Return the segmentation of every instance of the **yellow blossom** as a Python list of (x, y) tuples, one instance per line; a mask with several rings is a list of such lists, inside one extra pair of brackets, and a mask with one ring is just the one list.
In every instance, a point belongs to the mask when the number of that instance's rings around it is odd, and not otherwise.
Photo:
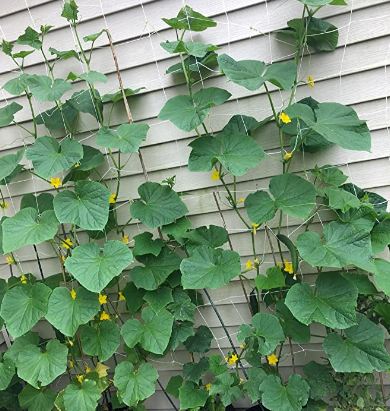
[(254, 261), (255, 264), (259, 264), (259, 261), (257, 257)]
[(51, 178), (50, 181), (52, 182), (49, 184), (57, 189), (62, 185), (62, 180), (61, 182), (60, 178)]
[(126, 300), (125, 297), (124, 297), (122, 292), (120, 291), (118, 292), (119, 300), (120, 301), (125, 301)]
[(206, 387), (206, 391), (209, 391), (211, 386), (211, 383), (207, 383), (209, 384), (206, 384), (205, 389)]
[(278, 267), (281, 267), (282, 264), (279, 262), (277, 264)]
[(74, 301), (76, 298), (76, 292), (73, 288), (70, 292), (71, 297)]
[(63, 254), (61, 257), (62, 262), (65, 262), (66, 260), (66, 258)]
[(26, 284), (27, 283), (27, 279), (23, 274), (20, 279), (23, 284)]
[(81, 164), (77, 163), (74, 165), (74, 168), (78, 168), (80, 165)]
[(69, 340), (68, 342), (71, 347), (75, 346), (74, 345), (73, 341)]
[(74, 366), (74, 364), (72, 360), (69, 360), (69, 365), (72, 369)]
[(107, 295), (98, 294), (100, 295), (98, 297), (100, 305), (107, 304)]
[(278, 359), (276, 355), (274, 353), (271, 355), (267, 356), (268, 363), (271, 365), (276, 365), (278, 363)]
[(231, 365), (235, 364), (238, 360), (238, 355), (234, 354), (228, 359), (228, 363)]
[(79, 383), (83, 383), (82, 382), (84, 378), (84, 376), (82, 375), (76, 375), (76, 377)]
[(310, 87), (314, 87), (314, 78), (312, 76), (308, 76), (307, 81), (308, 81), (307, 83)]
[(85, 369), (86, 374), (90, 373), (92, 371), (90, 367), (87, 365), (86, 364)]
[(252, 267), (252, 261), (250, 260), (248, 260), (246, 264), (246, 269), (251, 269)]
[(71, 248), (69, 247), (73, 245), (73, 244), (71, 240), (72, 239), (66, 238), (68, 239), (63, 240), (61, 245), (62, 245), (63, 248), (67, 249)]
[(291, 158), (293, 154), (291, 153), (287, 153), (284, 155), (284, 159), (287, 160)]
[(245, 346), (241, 344), (239, 347), (241, 349), (245, 349)]
[(246, 381), (242, 378), (240, 378), (240, 383), (242, 383)]
[(215, 181), (219, 179), (220, 179), (220, 173), (218, 171), (214, 170), (213, 171), (211, 177), (213, 181)]
[(285, 113), (284, 112), (279, 115), (279, 119), (284, 123), (286, 123), (286, 124), (291, 122), (291, 120), (289, 116)]
[(251, 224), (253, 228), (253, 235), (256, 235), (257, 227), (258, 229), (259, 225), (260, 224), (252, 223)]
[(238, 203), (243, 203), (244, 202), (244, 198), (240, 198), (238, 201)]
[(294, 272), (292, 265), (292, 263), (289, 263), (285, 258), (284, 260), (284, 271), (288, 272), (289, 274), (293, 274)]
[(110, 204), (115, 204), (116, 202), (116, 194), (112, 193), (110, 196), (109, 201)]
[(9, 265), (13, 264), (15, 262), (12, 256), (8, 256), (7, 258), (6, 256), (6, 260)]
[(123, 236), (122, 241), (123, 243), (128, 244), (129, 242), (129, 234), (128, 236), (127, 234)]
[(104, 311), (101, 313), (100, 320), (100, 321), (109, 320), (110, 320), (110, 315), (108, 314)]
[(4, 201), (0, 203), (0, 207), (3, 209), (8, 209), (9, 204), (7, 204), (9, 203)]

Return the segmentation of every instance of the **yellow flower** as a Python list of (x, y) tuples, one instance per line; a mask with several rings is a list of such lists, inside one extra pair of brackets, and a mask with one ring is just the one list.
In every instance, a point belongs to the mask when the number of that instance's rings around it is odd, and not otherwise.
[(284, 123), (286, 123), (286, 124), (291, 122), (291, 120), (289, 116), (285, 113), (284, 112), (279, 115), (279, 119)]
[(108, 375), (107, 370), (111, 367), (108, 367), (103, 364), (99, 362), (98, 362), (94, 370), (92, 370), (98, 374), (100, 378), (106, 377)]
[(23, 274), (20, 279), (23, 284), (26, 284), (27, 283), (27, 279)]
[(78, 168), (80, 165), (81, 164), (77, 163), (74, 165), (74, 168)]
[(239, 347), (241, 349), (245, 349), (245, 346), (241, 344)]
[(206, 391), (209, 391), (211, 386), (211, 383), (207, 383), (209, 384), (206, 384), (205, 389), (206, 387)]
[(61, 179), (60, 181), (60, 178), (52, 178), (50, 179), (51, 181), (50, 185), (56, 188), (60, 188), (58, 187), (62, 185)]
[(104, 311), (101, 313), (100, 320), (100, 321), (109, 320), (110, 320), (110, 315), (108, 314)]
[(65, 262), (66, 260), (66, 258), (63, 254), (61, 257), (62, 262)]
[(246, 264), (246, 269), (251, 269), (252, 268), (252, 264), (251, 260), (248, 260)]
[(6, 260), (8, 264), (9, 265), (13, 264), (15, 262), (12, 256), (8, 256), (7, 258), (6, 256)]
[(244, 202), (244, 198), (240, 198), (238, 201), (238, 203), (243, 203)]
[(253, 228), (253, 235), (256, 235), (257, 227), (258, 229), (259, 225), (260, 224), (252, 223), (251, 224)]
[(69, 247), (73, 245), (73, 244), (71, 240), (72, 239), (66, 238), (68, 239), (63, 240), (61, 245), (62, 245), (63, 248), (67, 249), (71, 248)]
[(285, 258), (284, 260), (284, 271), (288, 272), (289, 274), (293, 274), (294, 272), (292, 265), (292, 263), (289, 263)]
[(107, 295), (98, 294), (100, 295), (98, 297), (100, 305), (107, 304)]
[(71, 297), (74, 301), (76, 298), (76, 292), (73, 288), (70, 292)]
[(213, 171), (211, 177), (213, 181), (215, 181), (219, 179), (220, 179), (220, 173), (218, 171), (214, 170)]
[(120, 301), (125, 301), (126, 300), (125, 297), (124, 297), (122, 292), (120, 291), (118, 292), (119, 300)]
[(282, 265), (279, 261), (277, 264), (278, 267), (281, 267)]
[(278, 359), (276, 355), (274, 353), (271, 355), (267, 356), (268, 363), (271, 365), (276, 365), (278, 363)]
[(86, 364), (85, 369), (86, 374), (90, 373), (92, 371), (90, 367), (87, 365)]
[(307, 83), (310, 87), (314, 87), (314, 78), (312, 76), (308, 76), (307, 81), (309, 82)]
[(115, 204), (116, 202), (116, 194), (112, 193), (110, 196), (109, 201), (110, 204)]
[(257, 257), (254, 261), (255, 264), (259, 264), (259, 261)]
[(9, 206), (8, 202), (4, 202), (6, 201), (0, 203), (0, 207), (3, 209), (8, 209), (8, 205)]
[(68, 342), (71, 347), (75, 346), (74, 345), (73, 341), (71, 340), (68, 341)]
[(72, 369), (74, 366), (74, 364), (72, 360), (69, 360), (69, 365)]
[(234, 354), (228, 359), (228, 363), (231, 365), (235, 364), (238, 360), (238, 355)]
[(293, 154), (291, 153), (287, 153), (284, 155), (284, 159), (287, 160), (291, 158)]
[(76, 375), (76, 377), (79, 383), (83, 383), (82, 382), (84, 378), (84, 376), (82, 375)]
[(128, 236), (127, 234), (123, 236), (122, 241), (123, 243), (128, 244), (129, 242), (129, 234)]
[(242, 383), (246, 381), (242, 378), (240, 378), (240, 383)]

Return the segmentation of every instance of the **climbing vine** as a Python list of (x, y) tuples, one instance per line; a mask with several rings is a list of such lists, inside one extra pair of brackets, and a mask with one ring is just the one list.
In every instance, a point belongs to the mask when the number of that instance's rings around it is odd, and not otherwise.
[[(150, 125), (133, 122), (128, 101), (143, 89), (124, 88), (111, 36), (108, 29), (80, 38), (78, 5), (72, 0), (64, 4), (62, 15), (69, 23), (77, 43), (76, 49), (61, 51), (46, 46), (46, 34), (54, 27), (42, 25), (39, 32), (29, 26), (15, 43), (29, 48), (14, 52), (14, 45), (3, 40), (2, 52), (14, 61), (19, 75), (2, 86), (8, 94), (26, 100), (26, 108), (15, 101), (0, 109), (0, 127), (19, 127), (24, 145), (15, 153), (0, 157), (1, 205), (1, 248), (11, 271), (8, 281), (0, 280), (0, 324), (12, 338), (13, 343), (0, 357), (0, 410), (52, 411), (145, 410), (143, 402), (154, 394), (157, 384), (176, 410), (222, 411), (240, 398), (247, 398), (261, 410), (282, 411), (360, 410), (387, 410), (382, 371), (390, 369), (390, 358), (385, 346), (385, 332), (390, 328), (390, 264), (386, 258), (390, 239), (390, 222), (386, 199), (351, 183), (339, 167), (326, 164), (301, 173), (303, 152), (308, 156), (338, 145), (339, 149), (371, 151), (370, 129), (352, 108), (333, 102), (320, 102), (307, 95), (315, 83), (309, 69), (303, 74), (299, 64), (303, 56), (310, 59), (310, 52), (330, 53), (338, 46), (338, 27), (315, 16), (324, 6), (346, 6), (345, 0), (302, 0), (302, 16), (288, 21), (286, 29), (278, 31), (276, 39), (290, 46), (295, 59), (269, 64), (255, 60), (235, 60), (212, 45), (186, 39), (189, 32), (202, 32), (218, 23), (186, 6), (175, 17), (162, 20), (176, 32), (176, 40), (160, 43), (166, 51), (179, 59), (166, 73), (184, 79), (188, 92), (169, 99), (157, 116), (186, 132), (196, 133), (188, 160), (189, 172), (205, 172), (224, 190), (212, 194), (223, 224), (192, 228), (182, 193), (174, 192), (175, 176), (160, 182), (150, 182), (140, 147), (147, 137)], [(263, 106), (255, 118), (238, 112), (217, 132), (206, 121), (214, 107), (226, 103), (233, 95), (223, 88), (206, 86), (210, 78), (219, 76), (219, 83), (229, 82), (266, 97), (270, 115), (262, 119)], [(207, 289), (219, 289), (237, 277), (252, 321), (239, 327), (234, 340)], [(114, 93), (100, 95), (98, 84), (107, 82), (107, 76), (90, 68), (95, 43), (101, 35), (108, 38), (120, 85)], [(214, 336), (207, 326), (195, 327), (195, 311), (205, 298), (214, 311), (231, 347), (226, 358), (209, 353)], [(30, 174), (41, 183), (43, 193), (27, 193), (21, 199), (19, 211), (10, 216), (3, 188), (13, 180)], [(163, 385), (152, 360), (166, 355), (183, 344), (190, 357), (179, 374)], [(226, 208), (233, 211), (251, 243), (250, 259), (243, 264), (230, 239), (223, 216)], [(245, 197), (240, 197), (240, 178), (257, 167), (270, 167), (276, 165), (281, 173), (269, 179), (268, 190), (253, 190)], [(139, 186), (136, 199), (120, 186), (131, 157), (138, 156), (145, 182)], [(297, 364), (293, 345), (313, 343), (322, 344), (324, 359)], [(33, 53), (41, 53), (48, 75), (28, 73), (24, 61)], [(20, 250), (34, 250), (39, 271), (26, 273), (17, 255)], [(55, 77), (56, 63), (70, 58), (81, 66), (64, 79)], [(58, 274), (46, 276), (42, 254), (48, 248), (55, 257)], [(261, 146), (264, 129), (280, 144), (277, 155), (265, 151)], [(114, 128), (111, 121), (116, 108), (124, 105), (129, 121)], [(82, 139), (84, 117), (96, 122), (97, 133)], [(273, 262), (271, 268), (259, 250), (262, 231)], [(29, 109), (33, 122), (16, 122), (15, 113)], [(286, 376), (278, 365), (286, 358), (291, 362), (292, 373)], [(43, 318), (52, 330), (50, 338), (36, 326)], [(289, 236), (284, 229), (287, 219), (300, 227)], [(53, 106), (44, 112), (35, 112), (36, 102)], [(318, 225), (318, 215), (327, 209), (327, 220)], [(137, 223), (143, 223), (144, 232), (132, 234)], [(297, 89), (307, 96), (297, 101)]]

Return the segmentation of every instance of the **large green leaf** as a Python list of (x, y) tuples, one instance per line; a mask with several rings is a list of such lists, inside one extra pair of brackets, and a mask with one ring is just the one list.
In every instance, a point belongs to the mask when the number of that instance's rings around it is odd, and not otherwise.
[(261, 395), (260, 386), (264, 380), (267, 376), (266, 372), (261, 368), (252, 367), (247, 370), (248, 380), (244, 384), (244, 389), (247, 394), (253, 403), (261, 399)]
[(344, 329), (356, 324), (356, 310), (358, 292), (356, 286), (346, 279), (337, 273), (324, 273), (319, 276), (316, 282), (316, 290), (313, 294), (311, 287), (306, 283), (300, 283), (293, 285), (287, 294), (285, 304), (296, 318), (304, 324), (308, 325), (315, 321), (332, 328)]
[(285, 341), (285, 335), (278, 319), (275, 315), (263, 313), (256, 313), (252, 319), (252, 326), (245, 324), (239, 325), (239, 333), (237, 337), (238, 341), (245, 341), (251, 344), (255, 342), (257, 343), (256, 350), (260, 355), (267, 355), (274, 351), (279, 342)]
[(198, 363), (194, 362), (190, 362), (183, 365), (183, 376), (185, 380), (191, 381), (197, 384), (199, 383), (199, 381), (209, 369), (209, 359), (206, 357), (201, 357)]
[(75, 121), (78, 116), (78, 112), (66, 102), (62, 106), (62, 110), (59, 110), (57, 106), (54, 107), (37, 115), (35, 119), (38, 125), (44, 124), (47, 129), (52, 130), (64, 130), (68, 124), (71, 128), (74, 125)]
[(120, 344), (120, 333), (118, 325), (114, 322), (108, 321), (103, 321), (94, 326), (85, 325), (81, 327), (81, 331), (80, 338), (83, 351), (85, 354), (98, 357), (101, 362), (107, 361), (117, 350)]
[(310, 388), (310, 398), (317, 400), (327, 397), (331, 396), (336, 390), (336, 384), (331, 372), (331, 368), (322, 364), (317, 363), (313, 361), (311, 361), (304, 366), (304, 372), (307, 377), (307, 382)]
[(101, 151), (90, 146), (84, 145), (83, 146), (83, 158), (80, 160), (78, 170), (84, 171), (88, 171), (93, 169), (97, 167), (105, 161), (104, 155), (101, 152)]
[(25, 29), (25, 30), (24, 34), (20, 35), (17, 40), (17, 44), (23, 45), (27, 45), (38, 50), (41, 49), (42, 45), (42, 41), (40, 40), (39, 33), (35, 30), (29, 26)]
[(23, 196), (20, 205), (20, 209), (29, 208), (33, 208), (37, 210), (39, 214), (42, 214), (44, 211), (53, 210), (53, 204), (54, 196), (49, 193), (42, 193), (37, 196), (31, 193), (30, 193)]
[(38, 381), (44, 386), (47, 386), (66, 371), (67, 365), (68, 348), (57, 340), (54, 339), (49, 341), (44, 352), (39, 348), (31, 344), (26, 346), (20, 351), (17, 362), (17, 368), (18, 376), (23, 380), (27, 382), (35, 388), (39, 388)]
[(36, 139), (33, 147), (28, 148), (26, 152), (26, 158), (32, 161), (35, 172), (41, 176), (47, 179), (61, 171), (69, 169), (83, 157), (83, 147), (78, 141), (68, 138), (64, 140), (60, 145), (55, 138), (46, 136)]
[(385, 339), (385, 331), (373, 323), (365, 316), (361, 314), (357, 314), (357, 325), (350, 327), (344, 331), (346, 337), (334, 332), (329, 334), (323, 342), (323, 346), (324, 350), (328, 356), (333, 369), (337, 372), (350, 372), (371, 373), (375, 370), (382, 371), (389, 369), (390, 365), (390, 357), (384, 345)]
[(176, 18), (169, 19), (165, 18), (161, 19), (168, 25), (177, 30), (187, 30), (200, 32), (206, 30), (207, 28), (214, 27), (218, 24), (213, 20), (195, 11), (190, 7), (186, 5), (179, 12)]
[(7, 91), (9, 93), (13, 95), (18, 96), (25, 92), (27, 86), (25, 81), (28, 76), (27, 74), (23, 73), (17, 77), (10, 80), (6, 83), (3, 85), (3, 89)]
[(19, 395), (18, 397), (21, 407), (25, 408), (29, 411), (52, 411), (57, 394), (54, 390), (49, 389), (45, 388), (41, 389), (36, 389), (30, 385), (26, 385)]
[(41, 102), (51, 101), (55, 101), (60, 99), (64, 93), (72, 89), (72, 85), (64, 80), (62, 79), (56, 79), (52, 82), (51, 78), (45, 75), (29, 75), (25, 80), (31, 92), (36, 99)]
[(179, 388), (180, 411), (181, 410), (195, 409), (198, 407), (202, 407), (204, 406), (209, 395), (205, 388), (200, 389), (192, 382), (187, 381), (184, 385)]
[(298, 343), (309, 343), (311, 338), (310, 331), (310, 326), (303, 324), (295, 318), (291, 312), (287, 307), (283, 301), (278, 301), (275, 306), (276, 313), (280, 320), (281, 325), (286, 336), (289, 336), (294, 341)]
[(173, 314), (176, 320), (183, 321), (187, 320), (193, 322), (194, 320), (194, 312), (196, 308), (196, 305), (192, 303), (190, 296), (184, 291), (178, 287), (173, 291), (173, 304), (170, 304), (168, 308)]
[(206, 246), (198, 246), (195, 250), (190, 258), (185, 259), (181, 262), (180, 269), (182, 273), (182, 280), (183, 288), (188, 289), (210, 288), (215, 289), (221, 287), (237, 276), (241, 274), (241, 266), (240, 257), (237, 252), (228, 250), (216, 249)]
[(194, 41), (188, 42), (184, 42), (181, 40), (176, 41), (171, 41), (173, 42), (168, 41), (160, 43), (161, 47), (163, 48), (171, 54), (176, 53), (185, 53), (192, 56), (202, 58), (208, 53), (219, 49), (220, 47), (215, 46), (211, 44), (206, 44), (199, 42)]
[(381, 221), (376, 225), (371, 232), (371, 241), (373, 254), (379, 253), (385, 250), (385, 249), (390, 243), (390, 214), (385, 219)]
[(262, 399), (263, 405), (272, 411), (301, 411), (303, 406), (306, 405), (309, 398), (309, 385), (305, 382), (299, 374), (292, 374), (289, 378), (287, 384), (283, 385), (280, 378), (271, 374), (264, 380), (260, 386), (260, 390), (263, 392)]
[(171, 338), (169, 344), (169, 348), (172, 350), (176, 350), (176, 349), (179, 345), (179, 344), (184, 342), (190, 337), (194, 335), (194, 332), (193, 323), (189, 321), (185, 321), (179, 322), (175, 321), (173, 325), (172, 333)]
[(145, 139), (150, 126), (146, 124), (121, 124), (116, 131), (105, 127), (100, 128), (96, 138), (96, 144), (100, 146), (106, 147), (111, 149), (116, 148), (123, 153), (133, 153), (138, 152), (140, 146)]
[(226, 134), (222, 133), (216, 137), (200, 137), (189, 144), (192, 149), (189, 158), (188, 166), (190, 171), (210, 171), (218, 160), (226, 169), (230, 173), (236, 176), (240, 176), (246, 173), (248, 169), (257, 166), (260, 161), (265, 157), (265, 153), (257, 142), (251, 137), (244, 134)]
[(276, 288), (285, 286), (285, 279), (281, 270), (280, 267), (272, 267), (267, 269), (266, 274), (268, 275), (259, 275), (255, 278), (255, 282), (256, 286), (259, 290), (269, 290), (273, 288)]
[(193, 97), (184, 95), (174, 97), (168, 100), (157, 117), (162, 120), (169, 120), (180, 129), (188, 132), (200, 126), (210, 112), (211, 107), (213, 106), (222, 104), (230, 98), (231, 94), (225, 90), (220, 88), (210, 87), (211, 88), (202, 89), (194, 94)]
[(80, 384), (69, 384), (66, 388), (63, 395), (64, 403), (66, 411), (95, 411), (98, 404), (98, 401), (101, 397), (101, 393), (99, 388), (97, 384), (94, 380), (85, 380)]
[[(15, 373), (15, 367), (13, 361), (9, 359), (5, 359), (1, 362), (0, 360), (0, 391), (5, 390), (8, 388)], [(1, 361), (1, 357), (0, 355), (0, 359)]]
[(160, 254), (161, 250), (164, 246), (164, 242), (159, 238), (152, 240), (153, 234), (149, 232), (145, 232), (133, 237), (134, 242), (133, 253), (135, 257), (144, 255), (149, 254), (153, 254), (156, 258)]
[(189, 211), (176, 192), (172, 190), (169, 186), (151, 182), (147, 182), (138, 187), (138, 192), (141, 199), (133, 202), (130, 207), (131, 216), (138, 219), (146, 225), (154, 229), (163, 225), (169, 224), (182, 217)]
[(19, 211), (14, 217), (8, 218), (2, 223), (3, 237), (3, 249), (4, 253), (12, 252), (26, 245), (33, 244), (37, 244), (52, 239), (57, 232), (59, 223), (55, 215), (54, 211), (49, 210), (42, 213), (38, 220), (38, 211), (33, 208), (26, 208)]
[(287, 108), (284, 112), (289, 115), (290, 119), (298, 118), (304, 121), (309, 128), (323, 137), (330, 142), (338, 145), (343, 148), (351, 150), (357, 150), (370, 151), (371, 147), (371, 139), (368, 127), (365, 121), (359, 119), (354, 109), (350, 108), (338, 103), (319, 103), (313, 111), (308, 105), (297, 103)]
[(119, 391), (120, 397), (124, 403), (130, 407), (136, 406), (139, 402), (144, 400), (154, 394), (155, 390), (155, 384), (158, 378), (158, 372), (150, 363), (142, 363), (136, 371), (133, 364), (125, 361), (118, 365), (115, 370), (114, 383)]
[(61, 223), (70, 223), (75, 224), (84, 229), (89, 230), (103, 230), (108, 220), (109, 212), (109, 200), (111, 195), (110, 191), (101, 184), (97, 182), (89, 181), (77, 181), (74, 187), (74, 192), (67, 190), (61, 191), (55, 198), (53, 203), (56, 216)]
[(189, 352), (205, 353), (209, 351), (211, 346), (211, 343), (214, 337), (210, 329), (206, 326), (201, 325), (203, 326), (199, 326), (194, 335), (189, 337), (185, 342), (184, 340), (184, 345)]
[(336, 210), (341, 210), (341, 212), (345, 213), (352, 208), (359, 208), (361, 204), (359, 199), (355, 196), (347, 191), (337, 187), (326, 187), (324, 191), (328, 199), (330, 207)]
[(21, 351), (27, 345), (31, 344), (37, 346), (39, 342), (39, 336), (37, 333), (29, 331), (20, 337), (16, 338), (11, 346), (7, 350), (4, 354), (4, 358), (13, 362), (14, 365), (16, 365), (18, 356)]
[(88, 322), (96, 315), (100, 308), (100, 305), (96, 294), (94, 294), (86, 290), (82, 287), (78, 287), (76, 291), (76, 297), (73, 299), (69, 290), (65, 287), (56, 287), (53, 291), (50, 297), (48, 307), (48, 311), (45, 317), (49, 322), (51, 324), (65, 335), (70, 337), (74, 336), (79, 326)]
[(267, 67), (264, 62), (255, 60), (245, 60), (237, 61), (226, 54), (223, 54), (218, 57), (218, 61), (221, 71), (225, 74), (229, 81), (231, 81), (246, 88), (251, 91), (259, 89), (267, 80), (281, 89), (288, 90), (292, 88), (296, 76), (297, 68), (295, 62), (275, 63)]
[(162, 310), (155, 314), (150, 307), (147, 307), (142, 310), (143, 325), (138, 319), (129, 319), (122, 327), (121, 333), (127, 346), (131, 348), (140, 343), (143, 349), (156, 354), (163, 354), (169, 342), (172, 331), (173, 317), (168, 311)]
[(353, 264), (358, 267), (368, 271), (374, 271), (374, 267), (372, 261), (372, 254), (370, 238), (370, 233), (365, 230), (359, 230), (349, 223), (342, 223), (337, 220), (326, 225), (323, 230), (324, 234), (325, 244), (321, 238), (320, 235), (314, 232), (306, 232), (299, 235), (297, 239), (297, 247), (300, 254), (303, 259), (313, 266), (323, 266), (341, 268)]
[(10, 154), (0, 157), (0, 181), (3, 180), (14, 172), (18, 165), (22, 159), (24, 154), (24, 149), (20, 149), (16, 154)]
[(78, 92), (74, 93), (70, 99), (66, 101), (68, 105), (79, 112), (86, 113), (90, 114), (95, 117), (98, 122), (99, 120), (99, 112), (103, 114), (103, 103), (97, 90), (95, 90), (95, 97), (90, 90), (83, 90)]
[(390, 263), (388, 260), (380, 259), (375, 259), (375, 274), (374, 279), (375, 283), (380, 290), (384, 292), (387, 296), (390, 296)]
[(15, 102), (12, 102), (12, 103), (1, 108), (0, 109), (0, 127), (4, 127), (7, 126), (14, 121), (14, 114), (23, 109), (23, 106)]
[(274, 197), (274, 201), (265, 191), (258, 191), (247, 196), (245, 200), (245, 205), (248, 215), (252, 222), (259, 224), (271, 220), (278, 209), (291, 216), (302, 219), (306, 219), (315, 205), (316, 196), (316, 192), (312, 183), (294, 174), (282, 174), (272, 178), (269, 185), (269, 190)]
[(234, 401), (244, 396), (241, 391), (240, 387), (237, 386), (235, 380), (234, 375), (227, 372), (217, 376), (215, 382), (211, 385), (210, 390), (210, 395), (215, 395), (219, 394), (221, 400), (223, 405), (227, 407), (229, 405)]
[(145, 266), (137, 266), (130, 270), (131, 278), (136, 286), (150, 291), (158, 288), (168, 277), (173, 271), (178, 270), (180, 266), (181, 258), (178, 254), (172, 251), (168, 247), (164, 247), (157, 257), (151, 254), (143, 256), (138, 256), (137, 260)]
[(27, 284), (23, 284), (17, 287), (10, 289), (4, 296), (1, 307), (1, 316), (4, 320), (6, 324), (8, 332), (15, 338), (21, 336), (30, 330), (42, 317), (46, 315), (48, 306), (48, 302), (51, 292), (50, 288), (41, 283), (37, 283), (33, 285)]
[(120, 275), (122, 271), (132, 263), (133, 259), (132, 254), (127, 245), (120, 241), (114, 240), (110, 240), (104, 244), (102, 252), (99, 246), (95, 243), (87, 243), (79, 246), (74, 249), (71, 256), (66, 259), (65, 266), (68, 271), (89, 291), (99, 293), (105, 288), (112, 279)]
[(185, 233), (185, 238), (189, 241), (186, 241), (186, 247), (190, 254), (192, 254), (192, 252), (196, 247), (200, 245), (204, 245), (213, 248), (219, 247), (228, 242), (228, 233), (226, 229), (220, 226), (210, 225), (209, 227), (203, 226), (197, 228), (189, 231)]

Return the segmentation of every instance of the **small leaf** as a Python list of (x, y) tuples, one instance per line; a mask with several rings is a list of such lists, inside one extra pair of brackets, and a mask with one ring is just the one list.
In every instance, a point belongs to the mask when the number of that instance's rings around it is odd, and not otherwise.
[(348, 176), (344, 175), (342, 171), (338, 167), (328, 164), (321, 167), (316, 166), (314, 170), (311, 170), (312, 174), (316, 176), (316, 178), (325, 183), (336, 186), (339, 186), (344, 183), (348, 178)]
[[(111, 101), (111, 102), (115, 103), (121, 100), (123, 100), (123, 94), (121, 90), (120, 90), (115, 93), (109, 93), (102, 96), (102, 101), (105, 102)], [(137, 94), (142, 90), (146, 88), (144, 87), (143, 87), (135, 89), (125, 88), (124, 91), (126, 97), (129, 97), (133, 95)]]
[(205, 357), (201, 357), (199, 363), (191, 362), (184, 364), (183, 369), (183, 376), (185, 380), (191, 381), (197, 384), (199, 383), (199, 381), (209, 369), (209, 359)]
[(15, 374), (15, 367), (13, 361), (9, 359), (4, 359), (4, 361), (0, 363), (0, 390), (2, 391), (7, 389), (11, 382), (11, 381)]
[(75, 21), (78, 19), (78, 8), (76, 3), (75, 0), (70, 0), (69, 2), (65, 2), (64, 5), (61, 16), (65, 18), (70, 22)]
[(109, 148), (116, 148), (123, 153), (133, 153), (138, 152), (143, 141), (145, 141), (147, 133), (150, 127), (146, 124), (121, 124), (116, 131), (108, 129), (107, 127), (101, 127), (97, 135), (96, 140), (97, 145)]
[(43, 75), (40, 76), (36, 75), (29, 75), (26, 79), (26, 83), (30, 89), (31, 92), (36, 99), (41, 102), (52, 101), (58, 100), (62, 97), (64, 93), (72, 89), (72, 85), (64, 80), (62, 79), (56, 79), (52, 82), (51, 78), (47, 76)]
[(0, 127), (4, 127), (9, 125), (10, 124), (14, 121), (14, 114), (23, 109), (23, 107), (17, 103), (13, 102), (1, 108), (0, 109)]
[(378, 292), (375, 286), (370, 280), (369, 276), (365, 275), (367, 274), (350, 273), (347, 272), (342, 274), (344, 278), (351, 282), (356, 286), (358, 290), (358, 294), (365, 295), (376, 295), (379, 293)]
[(176, 18), (167, 19), (165, 18), (161, 19), (168, 25), (177, 30), (187, 30), (200, 32), (206, 30), (207, 28), (214, 27), (218, 24), (213, 20), (195, 11), (190, 7), (186, 5), (179, 12)]
[(24, 153), (24, 149), (20, 149), (16, 154), (10, 154), (0, 157), (0, 180), (4, 180), (5, 179), (13, 173), (18, 166), (23, 157)]
[(97, 82), (105, 83), (107, 82), (107, 78), (105, 75), (105, 74), (92, 70), (91, 71), (77, 75), (77, 77), (84, 80), (91, 85), (92, 85)]
[(358, 198), (352, 194), (346, 191), (341, 188), (333, 187), (326, 187), (324, 191), (328, 198), (330, 207), (336, 210), (340, 210), (344, 213), (348, 211), (349, 209), (354, 208), (359, 208), (361, 204)]
[(181, 375), (176, 375), (178, 376), (172, 376), (168, 383), (166, 387), (166, 392), (171, 395), (172, 395), (176, 398), (179, 398), (179, 389), (182, 385), (183, 383), (183, 379)]
[(38, 50), (41, 49), (42, 45), (42, 41), (40, 41), (39, 34), (38, 32), (33, 29), (29, 26), (25, 29), (25, 34), (19, 36), (17, 40), (17, 44), (23, 45), (27, 45)]
[(42, 193), (37, 196), (33, 194), (27, 194), (23, 196), (20, 205), (20, 209), (29, 208), (33, 208), (37, 210), (39, 214), (42, 214), (44, 211), (53, 210), (53, 204), (54, 196), (49, 193)]
[(224, 359), (219, 355), (210, 355), (209, 360), (209, 371), (214, 373), (218, 375), (222, 374), (228, 371), (228, 368), (225, 361), (222, 365), (221, 362)]
[(79, 112), (91, 114), (99, 122), (99, 112), (102, 116), (103, 110), (103, 104), (98, 91), (96, 90), (94, 91), (95, 97), (90, 90), (83, 90), (73, 94), (71, 98), (66, 101), (68, 105)]
[(184, 343), (184, 345), (188, 351), (193, 353), (196, 352), (201, 353), (205, 353), (210, 350), (211, 342), (214, 337), (212, 333), (208, 327), (202, 325), (198, 327), (194, 336), (189, 337)]
[(244, 396), (240, 389), (236, 384), (235, 386), (235, 380), (233, 375), (228, 372), (225, 373), (217, 376), (215, 382), (211, 385), (210, 390), (210, 394), (213, 395), (219, 394), (221, 400), (223, 405), (227, 407), (229, 405), (234, 401), (238, 400), (240, 398)]
[(85, 380), (80, 384), (69, 384), (66, 388), (63, 395), (64, 403), (66, 411), (95, 411), (98, 404), (98, 401), (101, 397), (101, 393), (99, 388), (96, 382), (92, 380)]
[(89, 171), (95, 169), (105, 161), (104, 155), (99, 150), (92, 147), (91, 146), (83, 145), (83, 158), (80, 160), (78, 169), (82, 171)]
[(167, 41), (159, 44), (163, 48), (171, 54), (176, 53), (186, 53), (192, 56), (202, 58), (209, 52), (211, 52), (220, 49), (220, 47), (215, 46), (211, 44), (205, 44), (200, 42), (190, 41), (192, 42), (175, 41), (171, 42)]
[(255, 278), (255, 282), (256, 286), (259, 290), (269, 290), (271, 289), (285, 286), (285, 279), (281, 270), (279, 267), (271, 267), (273, 268), (268, 268), (266, 272), (266, 276), (260, 274)]
[(15, 96), (19, 96), (24, 92), (25, 92), (27, 86), (25, 81), (28, 76), (28, 75), (23, 73), (19, 76), (10, 80), (6, 83), (4, 84), (3, 89), (7, 91), (9, 93)]
[(261, 368), (252, 367), (247, 370), (248, 380), (244, 384), (244, 389), (253, 403), (261, 399), (262, 392), (260, 390), (260, 386), (267, 376), (266, 372)]
[(50, 47), (48, 51), (52, 54), (50, 55), (57, 55), (55, 56), (59, 59), (66, 60), (72, 58), (74, 58), (80, 61), (80, 58), (78, 53), (74, 50), (72, 50), (60, 51), (54, 48)]
[(181, 388), (180, 386), (179, 392), (180, 410), (194, 409), (195, 408), (204, 406), (209, 395), (205, 388), (201, 388), (203, 389), (198, 389), (194, 383), (187, 381)]
[(21, 407), (28, 409), (28, 411), (52, 411), (57, 394), (54, 390), (44, 388), (42, 389), (36, 389), (30, 385), (26, 385), (18, 396)]
[(149, 304), (153, 311), (157, 313), (167, 306), (169, 303), (173, 302), (172, 289), (168, 287), (163, 287), (156, 290), (146, 292), (144, 297), (145, 301)]
[(373, 254), (377, 254), (385, 250), (390, 243), (390, 216), (386, 216), (385, 219), (376, 224), (371, 232), (371, 241)]
[(146, 292), (146, 291), (142, 289), (138, 289), (134, 284), (133, 282), (128, 282), (122, 292), (126, 300), (126, 305), (128, 310), (130, 314), (134, 314), (135, 313), (139, 310), (144, 303), (144, 302), (143, 298)]
[(94, 42), (107, 30), (101, 30), (100, 32), (94, 33), (83, 37), (83, 40), (86, 42)]

